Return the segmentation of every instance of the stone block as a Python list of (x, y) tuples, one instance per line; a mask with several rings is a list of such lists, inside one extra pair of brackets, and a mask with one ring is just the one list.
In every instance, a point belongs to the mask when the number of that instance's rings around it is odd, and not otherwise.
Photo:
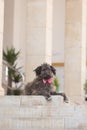
[(21, 107), (37, 106), (40, 106), (45, 107), (43, 106), (48, 106), (52, 107), (59, 106), (62, 104), (63, 100), (64, 99), (60, 96), (52, 96), (52, 101), (47, 101), (44, 96), (21, 96), (21, 105), (20, 103)]
[(76, 48), (81, 47), (81, 39), (82, 35), (81, 30), (82, 32), (81, 28), (81, 24), (79, 23), (73, 23), (75, 24), (69, 23), (71, 24), (66, 24), (66, 35), (65, 33), (66, 37), (67, 47), (78, 47)]
[(58, 116), (62, 116), (63, 118), (66, 117), (70, 117), (71, 116), (72, 117), (73, 116), (75, 112), (75, 108), (74, 105), (64, 104), (60, 107), (62, 107), (62, 110), (61, 108), (58, 114)]
[(28, 14), (29, 18), (28, 16), (28, 22), (30, 27), (37, 27), (41, 28), (42, 27), (46, 27), (46, 7), (44, 3), (45, 2), (41, 2), (44, 4), (35, 4), (36, 2), (34, 4), (34, 1), (32, 5), (31, 3), (29, 4), (28, 5)]
[(68, 129), (74, 129), (78, 128), (79, 122), (78, 123), (79, 119), (73, 118), (73, 116), (70, 117), (66, 117), (65, 120), (65, 128)]
[[(42, 118), (38, 119), (39, 118), (35, 119), (21, 118), (17, 119), (12, 119), (9, 125), (6, 126), (9, 126), (9, 129), (13, 128), (16, 129), (29, 129), (34, 130), (32, 129), (40, 130), (38, 129), (45, 130), (45, 129), (48, 130), (55, 130), (60, 128), (61, 129), (65, 128), (64, 127), (64, 120), (62, 119), (52, 119), (48, 118), (40, 119)], [(6, 128), (2, 126), (1, 126), (0, 128)]]
[[(28, 51), (27, 49), (27, 54), (31, 56), (31, 55), (35, 56), (33, 55), (38, 55), (36, 56), (41, 55), (39, 56), (44, 55), (45, 55), (45, 49), (46, 45), (45, 47), (46, 37), (46, 28), (33, 28), (29, 26), (31, 25), (28, 26), (29, 30), (28, 32), (28, 36), (27, 43), (28, 41), (27, 47)], [(39, 52), (37, 48), (41, 48), (39, 50)], [(30, 50), (28, 49), (31, 48)]]
[(3, 97), (0, 97), (0, 130), (22, 130), (26, 129), (35, 130), (58, 130), (56, 129), (63, 130), (85, 130), (87, 126), (87, 121), (86, 116), (87, 114), (86, 105), (77, 105), (73, 103), (69, 103), (67, 104), (63, 103), (63, 98), (59, 96), (52, 96), (53, 100), (49, 102), (45, 100), (46, 99), (42, 96), (7, 96)]
[(12, 106), (16, 107), (20, 107), (20, 96), (0, 96), (0, 107), (14, 107)]
[(74, 23), (78, 22), (81, 23), (82, 22), (81, 18), (82, 20), (81, 12), (82, 14), (81, 10), (82, 8), (82, 4), (81, 0), (77, 1), (79, 0), (67, 0), (66, 11), (66, 23)]
[(2, 108), (0, 105), (0, 120), (5, 118), (5, 119), (9, 120), (8, 119), (20, 117), (20, 107), (16, 105), (17, 106), (10, 106), (12, 105), (6, 106), (4, 105)]

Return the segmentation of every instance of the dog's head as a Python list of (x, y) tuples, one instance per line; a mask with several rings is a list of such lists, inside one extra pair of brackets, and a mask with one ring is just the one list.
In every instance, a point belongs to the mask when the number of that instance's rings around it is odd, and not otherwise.
[(54, 67), (46, 63), (42, 64), (42, 65), (37, 67), (34, 71), (35, 71), (37, 76), (40, 76), (44, 79), (48, 79), (52, 77), (54, 76), (52, 75), (56, 75), (56, 71)]

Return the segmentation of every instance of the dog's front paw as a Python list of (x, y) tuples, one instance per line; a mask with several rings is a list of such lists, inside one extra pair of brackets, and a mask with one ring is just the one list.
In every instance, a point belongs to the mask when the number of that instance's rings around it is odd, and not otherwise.
[(47, 101), (51, 101), (52, 99), (52, 97), (51, 96), (47, 96), (45, 97)]
[(64, 99), (65, 104), (66, 103), (69, 103), (69, 101), (67, 97)]

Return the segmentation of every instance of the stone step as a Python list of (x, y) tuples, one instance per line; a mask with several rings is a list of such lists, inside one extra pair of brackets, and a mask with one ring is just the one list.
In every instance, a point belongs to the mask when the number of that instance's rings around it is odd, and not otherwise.
[(13, 130), (11, 129), (16, 130), (25, 130), (23, 129), (27, 130), (28, 129), (33, 130), (37, 129), (35, 130), (58, 130), (56, 129), (63, 130), (78, 130), (76, 129), (81, 130), (86, 130), (87, 128), (87, 124), (83, 124), (85, 123), (79, 125), (79, 124), (78, 120), (77, 120), (73, 118), (73, 121), (72, 118), (69, 120), (68, 119), (66, 124), (66, 120), (62, 118), (54, 119), (47, 118), (37, 119), (39, 118), (35, 119), (21, 118), (2, 119), (0, 117), (0, 130), (6, 130), (4, 129), (9, 130)]
[[(6, 118), (11, 117), (20, 117), (35, 118), (42, 118), (49, 117), (53, 118), (64, 117), (62, 118), (67, 117), (71, 117), (73, 114), (73, 117), (76, 116), (77, 113), (78, 115), (77, 110), (74, 110), (74, 107), (66, 107), (60, 108), (62, 107), (58, 108), (56, 107), (50, 108), (49, 106), (49, 108), (45, 106), (45, 107), (40, 106), (36, 107), (38, 106), (34, 107), (16, 107), (12, 106), (8, 107), (7, 106), (5, 107), (1, 107), (0, 110), (0, 117), (3, 117), (4, 114)], [(79, 112), (80, 112), (78, 116), (81, 117), (82, 113), (83, 115), (82, 110), (79, 110)]]
[(6, 108), (2, 107), (0, 109), (0, 118), (4, 118), (5, 115), (5, 118), (11, 117), (11, 118), (15, 117), (28, 118), (48, 118), (48, 117), (52, 118), (67, 117), (65, 116), (69, 117), (73, 115), (73, 117), (75, 113), (73, 109), (69, 108), (65, 109), (66, 110), (62, 109), (60, 109), (54, 108), (56, 109), (51, 108), (47, 109), (46, 107), (42, 108), (44, 107), (33, 107), (35, 108), (29, 107), (31, 108), (25, 107), (4, 107)]
[[(56, 129), (63, 130), (75, 130), (79, 129), (80, 130), (84, 130), (86, 126), (87, 129), (87, 121), (86, 117), (87, 113), (86, 107), (83, 106), (85, 105), (78, 105), (67, 103), (69, 104), (67, 104), (63, 102), (63, 98), (59, 96), (52, 96), (52, 101), (49, 102), (45, 100), (46, 99), (42, 96), (1, 96), (0, 99), (0, 130), (30, 130), (58, 130)], [(81, 128), (83, 129), (80, 129)]]
[(11, 129), (12, 130), (14, 128), (16, 130), (21, 129), (19, 130), (24, 129), (26, 129), (24, 130), (28, 129), (32, 130), (36, 128), (36, 130), (41, 130), (39, 129), (46, 130), (50, 130), (48, 129), (53, 130), (55, 130), (59, 128), (62, 129), (64, 128), (64, 119), (61, 118), (56, 120), (57, 119), (44, 118), (46, 119), (31, 119), (25, 118), (27, 119), (23, 118), (25, 119), (21, 118), (13, 118), (11, 119), (0, 119), (0, 130), (3, 129)]
[(87, 130), (87, 119), (83, 121), (84, 122), (80, 124), (78, 128), (81, 129), (86, 128)]
[(68, 103), (69, 104), (64, 103), (62, 97), (56, 96), (51, 97), (54, 99), (51, 101), (46, 101), (43, 96), (2, 96), (4, 97), (0, 97), (0, 115), (2, 118), (4, 113), (5, 117), (25, 117), (34, 118), (38, 118), (43, 117), (41, 118), (48, 117), (56, 117), (54, 118), (61, 117), (66, 117), (66, 116), (68, 117), (73, 115), (74, 116), (75, 114), (75, 117), (78, 112), (80, 117), (82, 113), (82, 111), (84, 111), (83, 107), (79, 106), (71, 105)]

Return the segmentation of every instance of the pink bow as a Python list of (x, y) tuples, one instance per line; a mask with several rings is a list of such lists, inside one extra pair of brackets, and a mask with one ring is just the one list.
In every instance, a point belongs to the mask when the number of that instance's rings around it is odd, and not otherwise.
[(52, 83), (53, 81), (53, 79), (51, 78), (47, 80), (45, 79), (43, 79), (43, 83), (46, 84), (48, 81), (48, 83)]

